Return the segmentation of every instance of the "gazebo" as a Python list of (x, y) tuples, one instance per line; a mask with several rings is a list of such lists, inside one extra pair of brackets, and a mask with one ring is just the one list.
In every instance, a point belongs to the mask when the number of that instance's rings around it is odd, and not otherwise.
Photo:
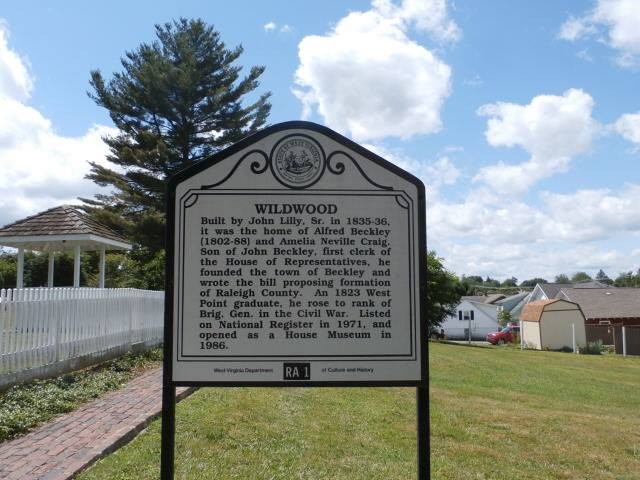
[(48, 275), (48, 286), (53, 288), (54, 260), (55, 252), (74, 251), (74, 273), (73, 287), (80, 287), (80, 260), (82, 251), (100, 251), (99, 272), (99, 287), (104, 289), (105, 281), (105, 260), (106, 250), (131, 250), (131, 244), (123, 237), (104, 225), (97, 222), (73, 205), (62, 205), (42, 212), (15, 222), (0, 229), (0, 246), (12, 247), (18, 249), (16, 287), (22, 289), (24, 276), (24, 250), (49, 252)]

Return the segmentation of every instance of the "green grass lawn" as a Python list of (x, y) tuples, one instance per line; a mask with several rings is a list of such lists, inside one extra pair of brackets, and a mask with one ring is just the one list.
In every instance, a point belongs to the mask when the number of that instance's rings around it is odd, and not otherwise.
[(472, 348), (460, 346), (430, 344), (431, 463), (432, 479), (640, 479), (640, 358), (624, 358), (612, 355), (592, 356), (550, 352), (524, 351), (507, 348)]
[[(431, 479), (640, 479), (640, 360), (610, 356), (580, 356), (568, 354), (430, 344)], [(415, 479), (415, 389), (402, 388), (351, 389), (207, 388), (199, 391), (177, 406), (176, 479), (244, 479), (248, 480), (333, 479)], [(156, 421), (134, 441), (76, 478), (83, 480), (159, 479), (160, 422)]]

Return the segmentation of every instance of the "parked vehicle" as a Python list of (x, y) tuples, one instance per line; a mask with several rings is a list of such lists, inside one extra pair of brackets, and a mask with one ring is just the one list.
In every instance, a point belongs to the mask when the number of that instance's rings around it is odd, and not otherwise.
[(490, 343), (494, 345), (500, 345), (506, 343), (515, 343), (518, 341), (520, 333), (520, 329), (518, 325), (513, 323), (508, 325), (498, 332), (492, 332), (487, 335), (486, 340)]

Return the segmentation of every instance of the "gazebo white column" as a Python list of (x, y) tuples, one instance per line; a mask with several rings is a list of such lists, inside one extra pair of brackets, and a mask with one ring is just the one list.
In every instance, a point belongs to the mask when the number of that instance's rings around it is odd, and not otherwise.
[(81, 248), (79, 244), (74, 247), (74, 274), (73, 287), (76, 288), (80, 287), (80, 268), (81, 252)]
[(55, 256), (54, 252), (49, 252), (48, 263), (48, 280), (47, 284), (50, 289), (54, 286), (54, 266)]
[(104, 288), (105, 286), (105, 267), (106, 247), (102, 246), (100, 250), (99, 267), (99, 288)]
[(24, 284), (24, 248), (18, 248), (17, 265), (17, 277), (16, 288), (23, 288)]

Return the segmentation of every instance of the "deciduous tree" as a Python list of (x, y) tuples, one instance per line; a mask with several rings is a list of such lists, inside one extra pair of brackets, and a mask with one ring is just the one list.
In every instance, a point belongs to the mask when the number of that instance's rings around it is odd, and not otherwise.
[(571, 278), (571, 282), (574, 283), (583, 281), (592, 280), (592, 279), (586, 272), (580, 271), (581, 272), (576, 272)]
[(461, 288), (458, 278), (444, 267), (442, 258), (438, 257), (435, 251), (429, 251), (427, 255), (427, 316), (429, 325), (434, 327), (439, 325), (445, 320), (447, 316), (455, 314), (457, 306), (460, 302), (461, 292)]
[[(538, 283), (543, 284), (545, 284), (549, 282), (547, 280), (543, 278), (536, 277), (534, 278), (522, 281), (520, 284), (521, 287), (535, 287)], [(563, 282), (559, 282), (557, 283), (561, 283)]]

